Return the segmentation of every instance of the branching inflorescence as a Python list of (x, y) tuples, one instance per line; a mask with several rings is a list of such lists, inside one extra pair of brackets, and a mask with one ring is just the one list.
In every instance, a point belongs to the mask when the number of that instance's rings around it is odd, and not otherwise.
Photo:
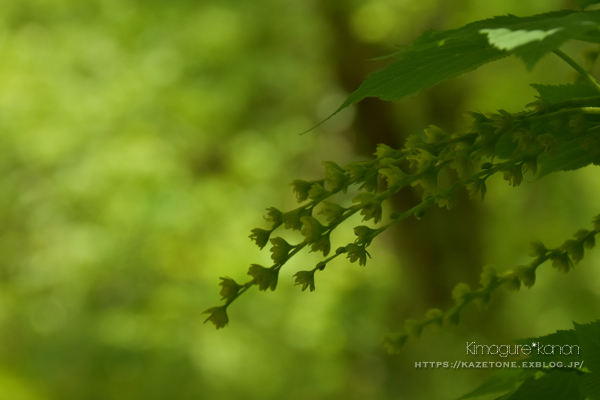
[[(372, 95), (387, 100), (398, 100), (485, 64), (513, 54), (521, 58), (530, 69), (546, 54), (553, 53), (577, 70), (583, 83), (556, 86), (532, 85), (540, 95), (524, 112), (512, 113), (502, 110), (489, 116), (479, 112), (469, 113), (472, 121), (469, 132), (450, 134), (435, 126), (429, 126), (422, 135), (409, 136), (402, 150), (379, 144), (373, 160), (350, 163), (342, 168), (333, 161), (324, 161), (325, 171), (322, 179), (312, 181), (294, 180), (291, 184), (301, 206), (286, 213), (270, 207), (265, 218), (271, 223), (270, 229), (254, 228), (249, 236), (261, 249), (269, 244), (273, 264), (269, 268), (253, 263), (247, 272), (252, 278), (241, 285), (229, 277), (221, 277), (223, 305), (206, 310), (207, 317), (218, 329), (228, 324), (227, 307), (254, 284), (259, 290), (276, 289), (280, 269), (294, 256), (306, 247), (315, 252), (322, 252), (324, 259), (312, 269), (295, 273), (295, 282), (304, 290), (315, 291), (315, 273), (325, 269), (330, 261), (343, 255), (352, 262), (365, 266), (370, 255), (367, 249), (375, 238), (392, 226), (412, 216), (420, 219), (432, 204), (451, 209), (456, 202), (455, 192), (464, 186), (472, 199), (485, 199), (487, 178), (499, 173), (514, 188), (522, 183), (524, 174), (529, 173), (539, 178), (553, 172), (579, 169), (591, 164), (600, 165), (600, 86), (589, 72), (558, 48), (563, 44), (574, 39), (600, 44), (600, 11), (576, 11), (564, 10), (522, 18), (509, 15), (475, 22), (458, 29), (441, 32), (427, 31), (413, 43), (394, 55), (397, 61), (368, 77), (358, 89), (347, 98), (338, 111)], [(584, 250), (595, 247), (595, 237), (600, 231), (600, 215), (593, 219), (593, 229), (582, 229), (558, 248), (547, 248), (540, 242), (532, 243), (531, 263), (500, 273), (488, 266), (483, 268), (479, 289), (474, 290), (465, 283), (458, 284), (453, 291), (454, 306), (444, 312), (438, 309), (429, 310), (423, 320), (407, 320), (404, 332), (386, 336), (384, 342), (391, 352), (399, 351), (410, 336), (418, 337), (427, 325), (454, 325), (458, 323), (462, 309), (472, 302), (483, 308), (488, 304), (494, 291), (501, 286), (514, 291), (523, 285), (529, 288), (535, 284), (537, 268), (547, 261), (560, 271), (566, 273), (583, 258)], [(422, 203), (402, 212), (393, 212), (380, 224), (383, 218), (382, 202), (409, 186), (418, 187), (422, 194)], [(331, 256), (331, 233), (356, 212), (379, 227), (373, 228), (363, 225), (354, 228), (355, 241), (337, 248)], [(352, 184), (358, 187), (358, 193), (352, 197), (352, 205), (345, 207), (331, 200), (332, 195), (345, 193)], [(295, 245), (273, 234), (279, 228), (299, 231), (304, 239)], [(451, 180), (437, 178), (442, 170), (454, 170)], [(578, 0), (582, 9), (599, 1)]]
[[(408, 139), (403, 149), (398, 150), (382, 144), (378, 145), (374, 160), (350, 163), (343, 168), (331, 161), (324, 162), (324, 179), (313, 181), (295, 180), (291, 184), (299, 202), (304, 204), (292, 211), (284, 212), (270, 207), (265, 218), (272, 224), (270, 229), (253, 228), (250, 237), (261, 249), (270, 243), (273, 263), (271, 267), (252, 264), (247, 273), (253, 278), (241, 285), (227, 277), (221, 278), (221, 294), (224, 305), (207, 310), (209, 320), (222, 329), (228, 322), (226, 308), (254, 284), (261, 290), (275, 290), (280, 270), (289, 259), (306, 247), (327, 257), (311, 270), (296, 272), (295, 283), (312, 292), (315, 288), (315, 272), (324, 270), (330, 261), (341, 255), (364, 266), (370, 256), (367, 250), (373, 239), (393, 225), (413, 215), (419, 219), (432, 204), (450, 209), (456, 202), (455, 191), (464, 186), (472, 199), (483, 199), (486, 193), (486, 179), (499, 172), (513, 186), (519, 186), (527, 172), (537, 175), (547, 174), (553, 170), (569, 168), (561, 160), (567, 156), (570, 163), (597, 161), (600, 153), (600, 121), (592, 116), (600, 113), (600, 96), (549, 103), (542, 98), (531, 104), (531, 110), (513, 114), (502, 110), (495, 114), (469, 113), (473, 121), (471, 132), (449, 135), (434, 125), (426, 129), (424, 137), (414, 135)], [(457, 324), (462, 309), (472, 301), (483, 307), (489, 302), (492, 291), (501, 286), (517, 291), (522, 284), (530, 288), (534, 284), (537, 268), (548, 259), (560, 271), (567, 272), (582, 259), (584, 250), (595, 246), (595, 235), (600, 231), (600, 217), (595, 217), (593, 230), (581, 230), (559, 248), (549, 249), (537, 241), (532, 246), (533, 262), (499, 274), (491, 267), (485, 267), (481, 276), (481, 287), (474, 291), (464, 283), (458, 284), (451, 295), (457, 303), (448, 311), (430, 310), (423, 321), (406, 320), (406, 332), (387, 336), (384, 343), (392, 351), (399, 349), (410, 335), (419, 336), (424, 327), (431, 324)], [(408, 186), (419, 186), (422, 190), (422, 202), (408, 211), (391, 213), (387, 222), (375, 229), (362, 225), (354, 228), (356, 240), (331, 252), (330, 233), (358, 211), (367, 220), (378, 224), (383, 219), (382, 202)], [(327, 200), (334, 194), (347, 191), (350, 185), (359, 185), (359, 193), (352, 198), (353, 206), (347, 207)], [(294, 245), (279, 237), (272, 237), (275, 231), (282, 228), (300, 231), (305, 240)], [(455, 179), (443, 187), (438, 182), (438, 174), (444, 169), (455, 170)], [(545, 88), (558, 94), (562, 87)]]

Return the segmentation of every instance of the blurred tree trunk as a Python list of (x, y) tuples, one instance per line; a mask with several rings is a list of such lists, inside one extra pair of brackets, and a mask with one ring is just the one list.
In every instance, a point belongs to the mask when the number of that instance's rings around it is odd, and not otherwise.
[[(397, 239), (394, 245), (420, 286), (425, 305), (438, 307), (448, 301), (449, 291), (457, 281), (465, 280), (476, 284), (482, 264), (480, 237), (480, 208), (478, 203), (469, 200), (464, 190), (457, 191), (458, 205), (450, 211), (433, 206), (420, 221), (410, 218), (399, 224), (395, 232)], [(392, 103), (373, 98), (366, 98), (356, 105), (356, 116), (352, 128), (355, 136), (356, 150), (359, 154), (372, 155), (378, 143), (383, 143), (395, 148), (401, 148), (409, 135), (417, 132), (409, 132), (396, 115), (410, 114), (411, 102)], [(334, 52), (336, 72), (342, 87), (349, 93), (357, 89), (368, 74), (388, 64), (389, 60), (374, 62), (369, 59), (387, 54), (389, 50), (357, 41), (348, 28), (348, 15), (339, 7), (328, 7), (325, 11), (335, 37)], [(437, 125), (448, 131), (453, 130), (461, 116), (462, 105), (468, 93), (465, 89), (449, 82), (428, 90), (420, 95), (425, 98), (423, 110), (419, 110), (430, 124)], [(420, 203), (421, 197), (414, 188), (403, 190), (392, 198), (393, 206), (397, 211), (404, 211)], [(399, 311), (404, 307), (396, 303), (393, 308)], [(431, 24), (422, 28), (427, 30)], [(432, 15), (434, 21), (438, 15)]]
[[(450, 303), (450, 292), (459, 281), (477, 285), (482, 265), (481, 240), (482, 235), (481, 212), (478, 203), (469, 200), (464, 189), (457, 191), (458, 204), (450, 211), (433, 206), (420, 221), (412, 217), (398, 224), (393, 233), (395, 237), (393, 245), (406, 272), (419, 297), (407, 305), (400, 293), (389, 298), (388, 310), (389, 320), (398, 330), (403, 328), (397, 324), (408, 318), (422, 318), (426, 309), (434, 307), (447, 307)], [(357, 89), (368, 74), (387, 65), (390, 61), (368, 61), (389, 53), (387, 49), (357, 41), (349, 27), (349, 8), (329, 2), (322, 8), (334, 36), (332, 53), (340, 85), (349, 93)], [(408, 135), (416, 133), (404, 124), (398, 116), (413, 112), (414, 102), (389, 103), (375, 98), (366, 98), (355, 106), (355, 120), (351, 128), (355, 136), (356, 152), (371, 156), (379, 142), (395, 148), (401, 148)], [(462, 115), (463, 103), (469, 92), (450, 81), (421, 94), (421, 113), (429, 123), (437, 125), (448, 131), (454, 129)], [(386, 381), (383, 386), (389, 397), (400, 394), (399, 363), (389, 358), (386, 362)], [(393, 197), (393, 208), (401, 212), (418, 204), (421, 200), (420, 194), (411, 188), (402, 191)], [(358, 378), (366, 370), (359, 354), (355, 354), (353, 374)], [(441, 13), (447, 14), (448, 10), (432, 10), (432, 14), (423, 30), (436, 26), (435, 21), (441, 18)], [(350, 397), (356, 396), (349, 392)]]

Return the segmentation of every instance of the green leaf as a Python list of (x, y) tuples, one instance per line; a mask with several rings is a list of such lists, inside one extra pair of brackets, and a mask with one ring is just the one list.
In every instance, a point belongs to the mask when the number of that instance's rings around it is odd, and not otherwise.
[(557, 371), (545, 375), (538, 379), (529, 378), (510, 396), (506, 399), (515, 400), (583, 400), (584, 398), (579, 389), (583, 378), (575, 373), (571, 372)]
[(580, 324), (574, 323), (576, 333), (580, 343), (581, 348), (581, 352), (585, 357), (585, 364), (592, 372), (600, 373), (600, 320), (587, 324)]
[(582, 9), (583, 9), (591, 5), (600, 3), (600, 0), (577, 0), (577, 5)]
[[(579, 345), (579, 341), (575, 330), (558, 330), (557, 332), (541, 337), (515, 340), (516, 343), (522, 345), (528, 345), (532, 350), (528, 358), (523, 361), (532, 362), (544, 362), (547, 364), (550, 362), (562, 362), (567, 365), (574, 360), (574, 355), (561, 354), (557, 348), (554, 355), (548, 354), (551, 350), (548, 348), (544, 349), (544, 346), (549, 345), (568, 345), (572, 346)], [(538, 350), (540, 346), (543, 350)], [(533, 346), (534, 342), (536, 346)]]
[(586, 374), (583, 379), (581, 386), (582, 393), (586, 395), (588, 399), (593, 400), (600, 400), (600, 374), (596, 373), (592, 373), (590, 374)]
[(584, 167), (593, 163), (597, 164), (600, 160), (600, 153), (593, 151), (584, 149), (581, 144), (580, 140), (575, 139), (563, 144), (551, 155), (543, 154), (539, 156), (537, 160), (538, 164), (538, 177), (542, 177), (552, 172), (561, 171), (566, 171), (575, 170)]
[(512, 52), (524, 60), (530, 69), (545, 54), (554, 50), (567, 41), (589, 33), (600, 25), (600, 12), (594, 10), (589, 12), (565, 10), (521, 18), (510, 15), (474, 22), (458, 29), (440, 32), (434, 31), (426, 32), (408, 47), (392, 55), (396, 60), (387, 67), (368, 76), (359, 88), (353, 92), (332, 116), (343, 109), (367, 97), (378, 97), (384, 100), (395, 101), (418, 93), (423, 90), (477, 68), (486, 63), (506, 57)]
[(580, 84), (556, 85), (551, 85), (531, 84), (531, 86), (537, 90), (539, 94), (539, 98), (549, 103), (554, 104), (570, 100), (571, 99), (576, 98), (597, 97), (598, 93), (595, 89), (588, 85)]
[(564, 43), (592, 30), (597, 29), (600, 23), (600, 12), (596, 11), (583, 12), (569, 11), (559, 11), (521, 19), (523, 22), (509, 24), (505, 26), (483, 29), (479, 32), (487, 34), (489, 43), (501, 50), (511, 51), (524, 61), (529, 70), (546, 54), (558, 48)]
[(366, 97), (378, 97), (384, 100), (394, 101), (410, 95), (414, 95), (425, 89), (462, 74), (471, 71), (488, 62), (504, 57), (509, 54), (489, 46), (483, 36), (473, 33), (472, 37), (458, 38), (451, 33), (430, 31), (423, 34), (420, 39), (403, 52), (398, 54), (399, 59), (387, 67), (370, 75), (356, 91), (352, 93), (336, 112), (356, 103)]
[(521, 383), (526, 379), (535, 374), (535, 370), (531, 369), (530, 370), (524, 369), (503, 369), (493, 374), (482, 384), (474, 390), (458, 399), (459, 400), (474, 398), (485, 395), (516, 390)]

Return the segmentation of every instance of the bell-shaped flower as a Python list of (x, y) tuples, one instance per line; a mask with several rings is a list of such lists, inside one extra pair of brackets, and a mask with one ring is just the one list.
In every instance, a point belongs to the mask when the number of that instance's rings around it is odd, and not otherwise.
[(515, 268), (515, 273), (526, 287), (531, 288), (535, 284), (536, 276), (536, 272), (534, 268), (527, 266), (519, 266)]
[(372, 235), (377, 231), (373, 229), (363, 225), (354, 228), (354, 232), (357, 237), (356, 242), (357, 244), (361, 244), (368, 245), (370, 244), (373, 238)]
[(282, 215), (282, 220), (286, 229), (301, 230), (302, 226), (300, 219), (305, 216), (310, 216), (311, 212), (309, 209), (303, 208), (298, 209), (287, 212)]
[(298, 271), (295, 275), (295, 285), (302, 285), (302, 291), (305, 291), (308, 287), (311, 292), (315, 290), (314, 275), (314, 271)]
[(232, 279), (228, 277), (219, 277), (222, 281), (218, 284), (223, 287), (220, 292), (221, 300), (225, 300), (228, 304), (229, 303), (234, 300), (237, 296), (240, 290), (243, 286), (238, 284)]
[(318, 214), (325, 216), (327, 223), (331, 223), (340, 219), (341, 219), (346, 209), (338, 204), (326, 201), (321, 202), (322, 207)]
[(252, 233), (249, 237), (251, 240), (255, 242), (260, 249), (264, 248), (264, 246), (268, 243), (271, 232), (271, 230), (266, 230), (259, 228), (255, 228), (251, 231)]
[(321, 183), (314, 183), (311, 187), (308, 193), (308, 197), (313, 200), (316, 200), (322, 197), (326, 197), (329, 193), (322, 185)]
[(352, 263), (358, 261), (360, 266), (366, 266), (367, 255), (370, 259), (370, 255), (365, 249), (364, 245), (360, 245), (352, 243), (346, 246), (345, 249), (348, 258)]
[(390, 165), (389, 167), (383, 168), (379, 170), (379, 174), (385, 178), (388, 186), (388, 188), (399, 189), (403, 186), (407, 176), (404, 172), (394, 165)]
[(219, 307), (214, 307), (207, 310), (202, 313), (205, 314), (210, 314), (208, 318), (207, 318), (204, 323), (209, 321), (213, 323), (217, 330), (224, 327), (229, 323), (228, 317), (226, 311), (226, 306), (221, 306)]
[(283, 223), (283, 214), (281, 211), (274, 207), (269, 207), (271, 208), (267, 208), (268, 214), (264, 217), (267, 221), (272, 222), (273, 226), (273, 227), (277, 227)]
[(307, 243), (313, 243), (319, 239), (322, 234), (326, 229), (317, 219), (311, 216), (305, 216), (300, 218), (302, 225), (301, 233), (305, 238)]
[(324, 161), (323, 164), (325, 167), (325, 174), (324, 172), (325, 181), (330, 189), (334, 191), (347, 188), (350, 179), (345, 170), (338, 165), (334, 162), (330, 161)]
[(308, 199), (308, 194), (310, 189), (314, 182), (305, 181), (305, 180), (296, 179), (289, 185), (293, 186), (293, 191), (295, 192), (298, 202), (300, 203)]
[(327, 233), (320, 236), (319, 239), (312, 243), (311, 250), (311, 251), (316, 252), (321, 251), (323, 254), (323, 256), (327, 256), (329, 254), (331, 247), (329, 233)]
[(450, 136), (440, 128), (434, 125), (429, 125), (429, 127), (424, 129), (424, 133), (425, 133), (428, 139), (428, 143), (431, 144), (435, 144), (440, 142), (448, 138)]
[(289, 252), (295, 247), (290, 245), (287, 241), (280, 237), (275, 237), (270, 240), (272, 245), (270, 250), (272, 253), (271, 257), (275, 263), (282, 263), (286, 261), (288, 257)]
[(270, 288), (273, 292), (276, 288), (278, 279), (278, 270), (271, 268), (265, 268), (257, 264), (252, 264), (248, 271), (248, 275), (250, 275), (254, 278), (255, 282), (258, 286), (260, 291), (265, 291)]

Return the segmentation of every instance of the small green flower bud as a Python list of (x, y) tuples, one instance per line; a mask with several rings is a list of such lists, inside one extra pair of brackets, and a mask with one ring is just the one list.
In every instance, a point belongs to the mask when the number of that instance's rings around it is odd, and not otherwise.
[(272, 231), (270, 230), (266, 230), (258, 228), (254, 228), (251, 232), (253, 233), (248, 237), (255, 242), (260, 249), (264, 248), (264, 247), (268, 242), (270, 235)]
[(583, 240), (583, 244), (584, 248), (588, 249), (592, 249), (594, 248), (596, 243), (594, 235), (590, 235)]
[(466, 155), (456, 155), (455, 157), (449, 165), (449, 166), (457, 171), (457, 176), (461, 179), (465, 178), (471, 175), (473, 171), (473, 165), (471, 159)]
[(311, 187), (314, 183), (312, 182), (296, 179), (289, 185), (293, 186), (293, 191), (295, 192), (298, 202), (300, 203), (306, 200), (307, 200), (309, 191)]
[(416, 219), (419, 220), (425, 215), (425, 209), (420, 209), (416, 211), (415, 214), (414, 213)]
[(314, 252), (321, 251), (325, 257), (329, 254), (331, 246), (330, 241), (329, 233), (321, 236), (318, 240), (313, 243), (310, 250)]
[(393, 165), (388, 166), (379, 170), (379, 174), (383, 176), (386, 180), (388, 188), (400, 189), (398, 188), (402, 187), (407, 175), (403, 172), (397, 167)]
[(387, 145), (381, 143), (377, 145), (376, 150), (377, 151), (373, 154), (379, 159), (388, 158), (392, 158), (396, 159), (402, 157), (402, 151), (400, 150), (396, 150)]
[(225, 300), (228, 303), (235, 299), (238, 295), (239, 291), (243, 286), (238, 284), (232, 279), (228, 277), (219, 277), (222, 281), (218, 284), (223, 287), (220, 292), (221, 300)]
[(308, 197), (313, 200), (315, 200), (325, 196), (330, 193), (319, 183), (314, 183), (308, 192)]
[(342, 254), (346, 252), (346, 248), (345, 246), (341, 246), (336, 249), (336, 254)]
[(472, 122), (471, 126), (473, 131), (477, 132), (480, 136), (483, 136), (489, 134), (491, 129), (491, 120), (483, 114), (479, 112), (468, 112), (464, 115), (471, 118)]
[(524, 174), (529, 171), (531, 171), (534, 176), (537, 172), (537, 161), (536, 158), (525, 161), (522, 168), (522, 173)]
[(395, 334), (385, 335), (383, 339), (384, 346), (390, 354), (398, 354), (404, 346), (408, 338), (408, 333), (397, 333)]
[(374, 202), (369, 204), (368, 204), (361, 209), (361, 215), (364, 215), (363, 221), (367, 221), (372, 219), (376, 225), (381, 219), (383, 210), (380, 202)]
[(584, 250), (582, 241), (572, 240), (567, 240), (559, 249), (567, 251), (573, 262), (576, 264), (583, 259), (584, 255)]
[(326, 201), (321, 202), (322, 207), (318, 214), (324, 215), (327, 222), (331, 223), (338, 220), (342, 218), (344, 213), (347, 209), (337, 204)]
[(352, 200), (353, 203), (359, 203), (364, 204), (369, 202), (372, 201), (375, 196), (373, 193), (367, 192), (361, 192), (356, 195)]
[(399, 218), (400, 217), (400, 213), (396, 212), (392, 212), (389, 216), (390, 219), (394, 220)]
[(456, 203), (456, 199), (454, 193), (452, 192), (448, 192), (448, 193), (441, 195), (440, 195), (436, 198), (436, 202), (440, 208), (445, 206), (448, 210), (452, 209)]
[(560, 272), (567, 273), (573, 267), (573, 263), (569, 256), (567, 252), (559, 252), (561, 253), (556, 253), (551, 256), (551, 260), (553, 261), (552, 267), (557, 268)]
[(439, 309), (429, 309), (426, 314), (426, 320), (429, 321), (439, 319), (443, 316), (443, 312)]
[(281, 225), (283, 222), (283, 213), (275, 207), (270, 207), (272, 208), (267, 208), (268, 213), (267, 214), (264, 218), (268, 221), (272, 222), (274, 228), (275, 227)]
[(280, 237), (276, 237), (271, 239), (270, 239), (272, 246), (270, 250), (272, 253), (271, 257), (276, 264), (282, 263), (286, 261), (288, 257), (289, 251), (295, 247), (290, 245), (287, 241)]
[(438, 127), (434, 125), (429, 125), (429, 127), (424, 129), (424, 133), (425, 133), (428, 139), (428, 143), (433, 144), (438, 143), (448, 138), (450, 136)]
[(537, 257), (542, 256), (548, 251), (544, 244), (540, 241), (531, 241), (530, 244), (529, 256), (533, 257)]
[(508, 181), (511, 186), (515, 187), (519, 186), (522, 183), (523, 177), (521, 169), (515, 166), (516, 167), (508, 168), (510, 169), (505, 169), (502, 171), (504, 175), (504, 179)]
[(576, 238), (583, 243), (583, 247), (586, 249), (593, 249), (595, 246), (595, 235), (591, 234), (591, 231), (584, 229), (582, 229), (575, 233), (574, 237)]
[(248, 271), (248, 275), (250, 275), (254, 278), (255, 282), (259, 287), (259, 291), (265, 291), (270, 288), (273, 292), (276, 288), (278, 279), (278, 270), (271, 268), (265, 268), (257, 264), (252, 264)]
[(352, 202), (360, 202), (362, 206), (361, 215), (365, 216), (363, 220), (368, 220), (373, 219), (374, 223), (378, 223), (381, 219), (382, 213), (381, 201), (374, 200), (374, 194), (367, 192), (357, 194), (353, 199)]
[(364, 245), (357, 245), (359, 244), (347, 244), (346, 249), (347, 257), (352, 264), (358, 260), (360, 266), (366, 266), (367, 255), (370, 259), (370, 255), (365, 249)]
[(406, 149), (414, 151), (420, 149), (420, 148), (429, 147), (419, 135), (411, 135), (406, 139), (405, 143), (405, 147)]
[(350, 179), (352, 183), (357, 183), (363, 181), (364, 178), (369, 169), (364, 166), (363, 163), (358, 162), (354, 162), (346, 165), (344, 168), (348, 173), (350, 175)]
[(434, 173), (429, 173), (411, 183), (411, 186), (416, 187), (414, 186), (420, 185), (423, 190), (423, 196), (422, 194), (423, 199), (430, 196), (435, 195), (437, 191), (437, 172), (432, 172)]
[(368, 192), (373, 192), (377, 190), (378, 186), (378, 177), (379, 175), (377, 170), (376, 169), (372, 169), (367, 172), (364, 178), (364, 183), (360, 186), (359, 190), (364, 190)]
[(479, 198), (483, 200), (487, 191), (486, 185), (484, 180), (482, 179), (477, 179), (467, 185), (467, 189), (469, 193), (469, 197), (472, 199)]
[(306, 243), (313, 243), (317, 241), (326, 229), (317, 219), (311, 216), (305, 216), (300, 218), (302, 225), (301, 233), (306, 239)]
[(492, 168), (494, 165), (491, 163), (490, 162), (486, 162), (481, 165), (481, 169), (485, 170), (488, 169)]
[(504, 110), (499, 110), (499, 114), (493, 114), (490, 116), (492, 120), (492, 125), (496, 128), (493, 134), (499, 134), (505, 132), (507, 132), (511, 130), (513, 126), (513, 118), (511, 114)]
[(455, 287), (452, 292), (452, 298), (458, 302), (461, 302), (467, 298), (472, 292), (472, 291), (469, 285), (465, 283), (460, 283), (455, 286)]
[(534, 268), (526, 266), (519, 266), (515, 269), (515, 273), (521, 281), (526, 287), (531, 288), (535, 284), (536, 276), (536, 272)]
[(203, 322), (205, 323), (209, 321), (215, 325), (216, 329), (224, 328), (228, 323), (228, 317), (226, 311), (226, 306), (221, 306), (219, 307), (214, 307), (206, 310), (201, 314), (210, 314), (208, 318)]
[(349, 178), (346, 174), (345, 170), (338, 165), (334, 162), (330, 161), (324, 161), (323, 164), (325, 167), (325, 174), (324, 172), (325, 181), (331, 190), (334, 191), (347, 187), (349, 182)]
[(536, 150), (536, 142), (537, 138), (535, 134), (530, 131), (524, 130), (520, 130), (522, 131), (515, 132), (514, 138), (518, 141), (518, 149), (523, 152), (527, 152)]
[(315, 290), (314, 275), (314, 271), (298, 271), (294, 276), (296, 277), (295, 281), (295, 285), (302, 285), (302, 291), (305, 291), (308, 287), (311, 292)]
[(372, 237), (370, 237), (375, 231), (375, 230), (363, 225), (354, 228), (354, 232), (357, 237), (356, 242), (356, 243), (361, 244), (369, 245), (372, 240)]
[(482, 272), (480, 276), (480, 282), (481, 286), (485, 288), (492, 284), (493, 283), (498, 279), (498, 274), (495, 268), (489, 265), (487, 265), (483, 267)]
[(410, 161), (410, 168), (416, 170), (417, 173), (422, 172), (429, 168), (436, 160), (436, 157), (427, 151), (421, 148), (415, 150), (414, 154), (407, 155), (406, 159)]
[(300, 220), (302, 217), (311, 215), (310, 209), (300, 208), (286, 213), (282, 214), (282, 220), (284, 224), (286, 229), (300, 230), (302, 228), (302, 224)]

